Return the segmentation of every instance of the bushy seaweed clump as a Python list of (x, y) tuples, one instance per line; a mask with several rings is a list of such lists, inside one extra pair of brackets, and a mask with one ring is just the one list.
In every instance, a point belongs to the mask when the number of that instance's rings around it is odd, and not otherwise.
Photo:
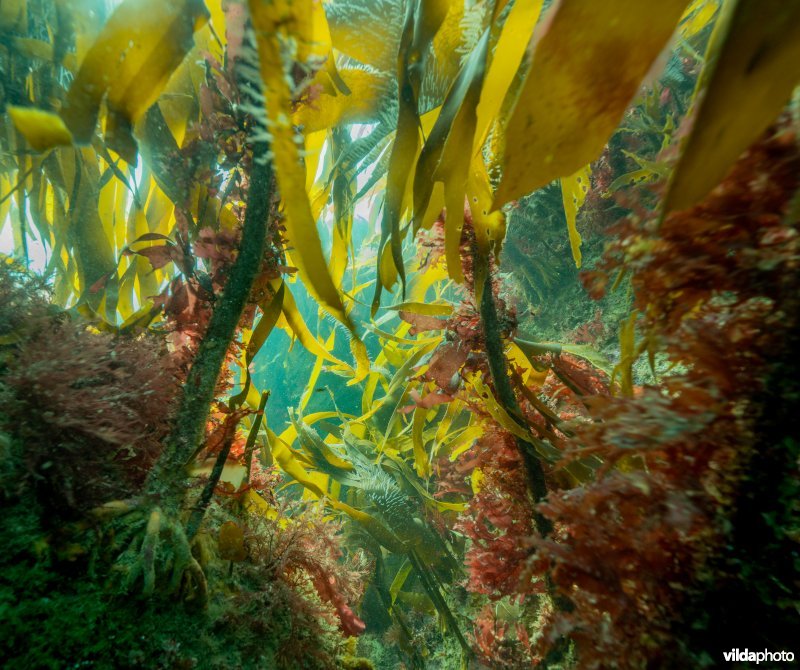
[(0, 320), (4, 344), (0, 349), (0, 403), (4, 409), (0, 423), (9, 451), (3, 458), (2, 492), (7, 501), (29, 492), (47, 513), (63, 519), (112, 499), (136, 495), (151, 465), (159, 455), (161, 443), (169, 428), (169, 418), (177, 386), (162, 343), (154, 337), (126, 338), (93, 331), (48, 303), (46, 285), (5, 263), (0, 270)]
[(56, 668), (89, 666), (97, 668), (309, 668), (366, 667), (344, 640), (364, 628), (349, 606), (360, 598), (363, 573), (357, 560), (351, 570), (342, 567), (337, 525), (324, 522), (320, 511), (299, 506), (257, 513), (244, 509), (248, 489), (220, 497), (213, 503), (190, 549), (209, 582), (208, 603), (202, 610), (158, 588), (151, 597), (119, 597), (115, 568), (121, 526), (105, 521), (97, 506), (145, 494), (141, 491), (168, 433), (177, 385), (164, 344), (154, 336), (127, 338), (98, 332), (49, 304), (46, 284), (6, 261), (0, 267), (0, 485), (0, 609), (0, 654), (7, 668)]
[(714, 665), (734, 639), (751, 648), (789, 648), (797, 630), (799, 446), (792, 419), (798, 411), (798, 231), (798, 199), (800, 152), (796, 130), (784, 118), (742, 156), (723, 182), (696, 206), (664, 219), (630, 217), (619, 225), (607, 249), (604, 272), (586, 273), (586, 285), (599, 296), (621, 266), (630, 272), (636, 307), (645, 315), (644, 333), (684, 367), (657, 386), (642, 387), (631, 397), (596, 397), (588, 399), (594, 421), (577, 423), (574, 456), (599, 453), (608, 465), (636, 456), (645, 467), (611, 469), (582, 489), (553, 493), (540, 509), (557, 527), (555, 538), (535, 541), (537, 551), (531, 561), (532, 572), (550, 571), (552, 582), (573, 607), (555, 613), (539, 640), (538, 650), (545, 656), (565, 633), (575, 642), (579, 668), (605, 668), (610, 657), (621, 667), (706, 667)]

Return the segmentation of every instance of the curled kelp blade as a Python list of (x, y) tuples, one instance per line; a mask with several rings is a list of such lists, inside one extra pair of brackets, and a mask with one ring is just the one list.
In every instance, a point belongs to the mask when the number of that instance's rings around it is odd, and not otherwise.
[(258, 53), (258, 74), (265, 101), (265, 132), (269, 135), (272, 158), (281, 195), (285, 217), (284, 224), (292, 249), (292, 258), (309, 291), (325, 309), (347, 328), (351, 337), (351, 346), (356, 362), (356, 380), (365, 377), (370, 366), (367, 353), (345, 308), (340, 294), (329, 271), (316, 226), (316, 221), (306, 187), (306, 171), (301, 158), (300, 145), (303, 137), (296, 133), (292, 121), (294, 95), (287, 71), (288, 67), (282, 45), (288, 40), (297, 45), (297, 58), (312, 45), (319, 49), (318, 41), (327, 39), (327, 25), (321, 28), (324, 19), (317, 15), (323, 10), (310, 1), (290, 3), (271, 3), (258, 0), (251, 0), (249, 5)]

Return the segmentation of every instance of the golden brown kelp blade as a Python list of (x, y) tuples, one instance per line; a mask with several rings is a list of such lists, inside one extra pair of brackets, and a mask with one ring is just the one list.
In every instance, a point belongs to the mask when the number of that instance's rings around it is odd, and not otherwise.
[(564, 0), (551, 10), (555, 14), (544, 19), (534, 53), (531, 69), (506, 129), (504, 167), (504, 174), (495, 198), (495, 205), (502, 205), (544, 186), (556, 178), (567, 177), (598, 157), (646, 74), (672, 34), (687, 4), (686, 0), (669, 0), (657, 3), (644, 3), (628, 0), (597, 2), (590, 0)]
[(777, 116), (790, 97), (793, 89), (800, 79), (800, 2), (796, 0), (741, 0), (729, 4), (726, 12), (717, 25), (708, 50), (708, 64), (695, 94), (699, 99), (694, 126), (674, 174), (664, 205), (664, 213), (685, 209), (695, 204), (723, 179), (731, 166), (747, 147), (751, 145)]

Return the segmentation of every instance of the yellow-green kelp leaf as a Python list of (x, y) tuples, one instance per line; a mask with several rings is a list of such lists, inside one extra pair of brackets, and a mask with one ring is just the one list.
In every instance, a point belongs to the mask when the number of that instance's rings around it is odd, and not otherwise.
[(800, 0), (740, 0), (728, 4), (716, 25), (708, 50), (707, 65), (697, 87), (700, 96), (695, 123), (678, 164), (664, 204), (664, 211), (680, 210), (692, 206), (722, 180), (730, 167), (744, 150), (758, 137), (777, 116), (790, 97), (794, 87), (800, 80)]
[(290, 418), (300, 444), (310, 459), (320, 470), (325, 471), (331, 468), (335, 471), (353, 471), (354, 467), (351, 462), (335, 452), (324, 440), (320, 438), (319, 434), (303, 421), (303, 419), (292, 412)]
[(330, 272), (336, 286), (342, 291), (343, 283), (349, 260), (354, 254), (352, 242), (352, 235), (354, 216), (354, 203), (356, 192), (356, 180), (351, 178), (347, 165), (340, 162), (341, 158), (346, 152), (351, 143), (348, 130), (343, 127), (337, 127), (330, 133), (331, 137), (330, 147), (334, 166), (331, 171), (330, 188), (333, 203), (334, 223), (332, 231), (333, 237), (330, 258)]
[(12, 106), (8, 106), (7, 110), (16, 128), (36, 151), (44, 151), (50, 148), (61, 145), (71, 145), (73, 140), (72, 135), (60, 116), (54, 113), (34, 108)]
[(403, 201), (409, 176), (412, 171), (419, 146), (419, 118), (416, 93), (410, 71), (409, 55), (414, 35), (414, 4), (408, 4), (397, 60), (399, 104), (395, 138), (390, 154), (385, 197), (381, 222), (381, 235), (378, 256), (378, 275), (370, 311), (374, 317), (380, 305), (382, 289), (391, 290), (399, 277), (405, 294), (405, 272), (402, 255), (402, 240), (400, 220), (402, 215)]
[(283, 302), (285, 291), (284, 285), (282, 282), (274, 295), (268, 300), (264, 300), (258, 305), (262, 311), (262, 315), (252, 332), (246, 347), (246, 359), (248, 364), (253, 360), (275, 326), (283, 308)]
[(108, 119), (106, 128), (108, 145), (130, 162), (135, 162), (136, 146), (132, 136), (132, 126), (157, 99), (172, 73), (176, 69), (193, 45), (193, 33), (207, 21), (208, 13), (202, 0), (125, 0), (115, 11), (86, 55), (68, 92), (61, 115), (77, 142), (88, 144), (94, 133), (101, 102), (107, 94)]
[(613, 365), (605, 356), (590, 345), (547, 341), (541, 342), (531, 342), (515, 337), (514, 342), (529, 359), (534, 360), (538, 357), (549, 354), (556, 355), (563, 353), (571, 354), (585, 360), (611, 377)]
[[(465, 16), (465, 4), (462, 0), (456, 1), (446, 0), (446, 12), (439, 28), (430, 44), (430, 48), (422, 53), (419, 70), (425, 81), (429, 82), (439, 90), (446, 90), (449, 85), (457, 77), (461, 64), (461, 59), (453, 55), (463, 53), (468, 49), (467, 42), (471, 39), (470, 30), (465, 29), (465, 22), (470, 22)], [(439, 11), (443, 8), (440, 3)], [(475, 8), (476, 15), (479, 10)]]
[(475, 139), (473, 145), (473, 154), (479, 153), (484, 146), (491, 127), (497, 121), (505, 97), (517, 73), (542, 8), (543, 0), (528, 0), (515, 2), (509, 13), (494, 51), (491, 55), (491, 62), (485, 80), (476, 112), (477, 116)]
[(405, 296), (406, 279), (401, 247), (405, 229), (401, 227), (401, 221), (407, 202), (407, 187), (420, 151), (420, 130), (425, 124), (419, 113), (418, 103), (422, 86), (422, 72), (427, 56), (427, 50), (433, 41), (447, 14), (449, 0), (417, 0), (407, 5), (397, 57), (398, 112), (395, 139), (390, 152), (381, 227), (381, 236), (378, 257), (378, 270), (379, 280), (376, 285), (371, 308), (373, 318), (380, 305), (382, 289), (391, 290), (399, 278)]
[(299, 457), (299, 453), (291, 449), (282, 436), (278, 438), (274, 433), (270, 435), (269, 445), (271, 453), (274, 460), (286, 474), (303, 486), (312, 496), (324, 501), (335, 510), (346, 514), (356, 521), (383, 546), (396, 553), (404, 553), (408, 550), (392, 531), (370, 514), (347, 504), (328, 492), (330, 477), (324, 473), (307, 470)]
[(619, 381), (621, 394), (626, 397), (633, 397), (634, 392), (633, 375), (633, 365), (642, 353), (643, 347), (635, 347), (635, 326), (639, 315), (637, 311), (633, 311), (629, 317), (620, 323), (619, 332), (620, 354), (620, 360), (614, 368), (611, 377), (611, 386), (613, 387), (615, 381)]
[(445, 254), (449, 276), (457, 283), (463, 283), (464, 277), (461, 265), (460, 246), (464, 222), (464, 211), (472, 162), (471, 150), (477, 122), (476, 110), (480, 97), (485, 70), (490, 31), (486, 30), (448, 92), (440, 113), (421, 152), (416, 168), (413, 188), (414, 202), (415, 230), (423, 224), (421, 217), (429, 210), (428, 205), (432, 195), (435, 182), (440, 182), (444, 185), (445, 225)]
[(385, 73), (355, 68), (343, 68), (337, 71), (345, 85), (350, 91), (349, 95), (341, 91), (333, 85), (326, 70), (318, 71), (311, 85), (316, 85), (321, 92), (320, 97), (300, 107), (295, 114), (295, 122), (303, 127), (305, 133), (333, 127), (340, 124), (373, 122), (381, 102), (389, 94), (391, 78)]
[(708, 26), (714, 18), (720, 4), (721, 0), (694, 0), (685, 12), (680, 28), (681, 37), (686, 40), (690, 39)]
[(585, 166), (574, 174), (561, 179), (562, 197), (572, 254), (577, 268), (581, 268), (582, 257), (580, 248), (582, 243), (582, 239), (576, 225), (577, 214), (584, 202), (589, 189), (591, 171), (590, 166)]
[(450, 304), (414, 302), (404, 302), (399, 304), (386, 307), (386, 309), (394, 311), (401, 311), (428, 316), (450, 316), (453, 312), (453, 306)]
[(289, 287), (281, 280), (275, 279), (271, 283), (274, 292), (282, 292), (281, 309), (285, 325), (293, 336), (297, 338), (308, 351), (316, 356), (321, 357), (333, 364), (339, 369), (344, 370), (349, 369), (347, 365), (336, 357), (311, 333), (298, 308)]
[(405, 582), (412, 569), (412, 564), (406, 559), (397, 572), (393, 580), (389, 590), (392, 605), (393, 605), (402, 589)]
[(379, 71), (391, 71), (396, 62), (397, 52), (403, 25), (403, 9), (404, 3), (393, 0), (350, 0), (345, 3), (325, 3), (334, 48), (352, 58)]
[(413, 458), (414, 465), (417, 475), (427, 480), (431, 473), (431, 463), (425, 447), (425, 442), (423, 434), (426, 419), (426, 415), (428, 410), (422, 407), (416, 407), (413, 414), (412, 424)]
[(238, 404), (249, 403), (259, 407), (258, 393), (252, 383), (250, 372), (251, 363), (271, 333), (283, 311), (283, 301), (285, 293), (284, 283), (282, 282), (271, 298), (266, 298), (259, 303), (262, 315), (254, 329), (244, 331), (243, 340), (244, 350), (241, 357), (241, 364), (244, 371), (245, 379), (242, 391), (231, 399)]
[(69, 186), (71, 195), (68, 214), (71, 222), (66, 231), (65, 240), (70, 249), (70, 256), (75, 258), (79, 282), (78, 285), (83, 297), (91, 308), (97, 308), (104, 295), (100, 290), (92, 294), (91, 287), (102, 278), (116, 275), (117, 261), (103, 222), (100, 218), (98, 206), (98, 184), (100, 176), (94, 153), (89, 147), (81, 149), (65, 149), (53, 154), (57, 158), (63, 183)]
[(534, 37), (536, 44), (531, 68), (506, 128), (503, 177), (495, 198), (495, 204), (500, 205), (525, 195), (549, 183), (554, 179), (569, 176), (596, 158), (617, 125), (647, 72), (673, 32), (687, 4), (686, 0), (663, 0), (654, 4), (637, 0), (563, 0), (551, 10), (554, 14), (544, 20)]

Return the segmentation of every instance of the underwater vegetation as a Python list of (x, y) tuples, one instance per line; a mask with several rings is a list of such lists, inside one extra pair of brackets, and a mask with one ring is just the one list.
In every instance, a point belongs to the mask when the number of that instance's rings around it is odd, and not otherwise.
[(0, 661), (4, 668), (502, 669), (711, 668), (727, 665), (732, 648), (800, 655), (800, 441), (795, 425), (800, 403), (800, 14), (798, 0), (666, 0), (661, 3), (517, 0), (2, 0), (0, 17)]

